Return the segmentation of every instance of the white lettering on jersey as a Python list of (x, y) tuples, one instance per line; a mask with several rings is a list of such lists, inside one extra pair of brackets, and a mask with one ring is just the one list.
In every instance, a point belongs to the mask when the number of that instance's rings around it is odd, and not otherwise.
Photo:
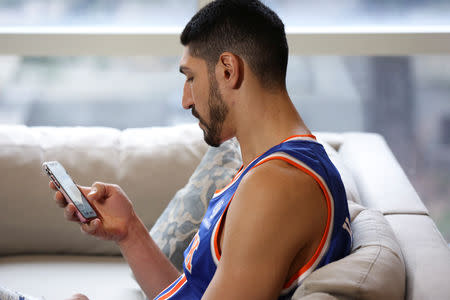
[(347, 231), (349, 234), (352, 239), (352, 231), (350, 226), (350, 222), (347, 216), (343, 225), (342, 224), (343, 229)]
[(224, 199), (221, 199), (215, 206), (213, 209), (213, 210), (209, 218), (210, 218), (211, 221), (220, 210), (224, 203)]

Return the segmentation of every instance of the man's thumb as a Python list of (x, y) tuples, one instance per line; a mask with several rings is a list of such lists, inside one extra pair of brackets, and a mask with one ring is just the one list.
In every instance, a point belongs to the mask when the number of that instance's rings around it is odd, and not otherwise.
[(87, 196), (89, 199), (90, 200), (98, 200), (102, 199), (105, 195), (106, 188), (104, 184), (99, 182), (95, 182), (92, 186), (90, 191), (87, 195)]

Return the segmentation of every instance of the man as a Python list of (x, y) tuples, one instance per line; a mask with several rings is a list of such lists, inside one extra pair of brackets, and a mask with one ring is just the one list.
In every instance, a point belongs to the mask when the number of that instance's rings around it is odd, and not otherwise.
[[(243, 166), (226, 188), (214, 195), (198, 232), (185, 252), (184, 271), (181, 275), (159, 249), (134, 211), (131, 202), (119, 186), (97, 182), (90, 188), (81, 188), (103, 217), (81, 225), (82, 231), (99, 238), (116, 241), (148, 298), (168, 299), (267, 299), (288, 298), (312, 270), (348, 255), (352, 236), (348, 226), (348, 211), (344, 188), (338, 173), (295, 109), (286, 90), (285, 82), (288, 54), (288, 48), (283, 24), (275, 13), (257, 0), (217, 0), (202, 8), (186, 26), (180, 40), (185, 47), (179, 69), (186, 77), (181, 104), (197, 118), (207, 143), (215, 147), (233, 137), (237, 137), (241, 147)], [(68, 204), (60, 192), (56, 192), (55, 199), (60, 206), (65, 207), (65, 216), (69, 220), (78, 222), (73, 204)]]

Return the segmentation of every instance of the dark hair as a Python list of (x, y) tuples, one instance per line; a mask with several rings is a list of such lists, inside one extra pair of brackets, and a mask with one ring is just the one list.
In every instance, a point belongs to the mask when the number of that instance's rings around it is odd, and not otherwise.
[(257, 0), (217, 0), (208, 4), (196, 13), (185, 27), (180, 38), (182, 44), (189, 47), (190, 55), (205, 59), (210, 72), (217, 63), (220, 56), (223, 52), (228, 51), (240, 57), (246, 61), (255, 75), (259, 78), (261, 84), (269, 88), (276, 87), (285, 87), (286, 72), (288, 57), (288, 46), (283, 23), (277, 15), (269, 8)]

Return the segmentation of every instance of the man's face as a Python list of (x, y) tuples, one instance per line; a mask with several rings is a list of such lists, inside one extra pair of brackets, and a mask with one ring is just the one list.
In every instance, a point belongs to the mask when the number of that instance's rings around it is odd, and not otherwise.
[(182, 104), (185, 109), (192, 109), (192, 113), (199, 121), (199, 125), (204, 133), (204, 139), (206, 143), (217, 148), (221, 144), (222, 136), (222, 128), (228, 112), (228, 108), (222, 98), (214, 72), (209, 72), (205, 60), (199, 58), (191, 57), (186, 47), (180, 63), (180, 71), (186, 75), (186, 81), (184, 87)]

